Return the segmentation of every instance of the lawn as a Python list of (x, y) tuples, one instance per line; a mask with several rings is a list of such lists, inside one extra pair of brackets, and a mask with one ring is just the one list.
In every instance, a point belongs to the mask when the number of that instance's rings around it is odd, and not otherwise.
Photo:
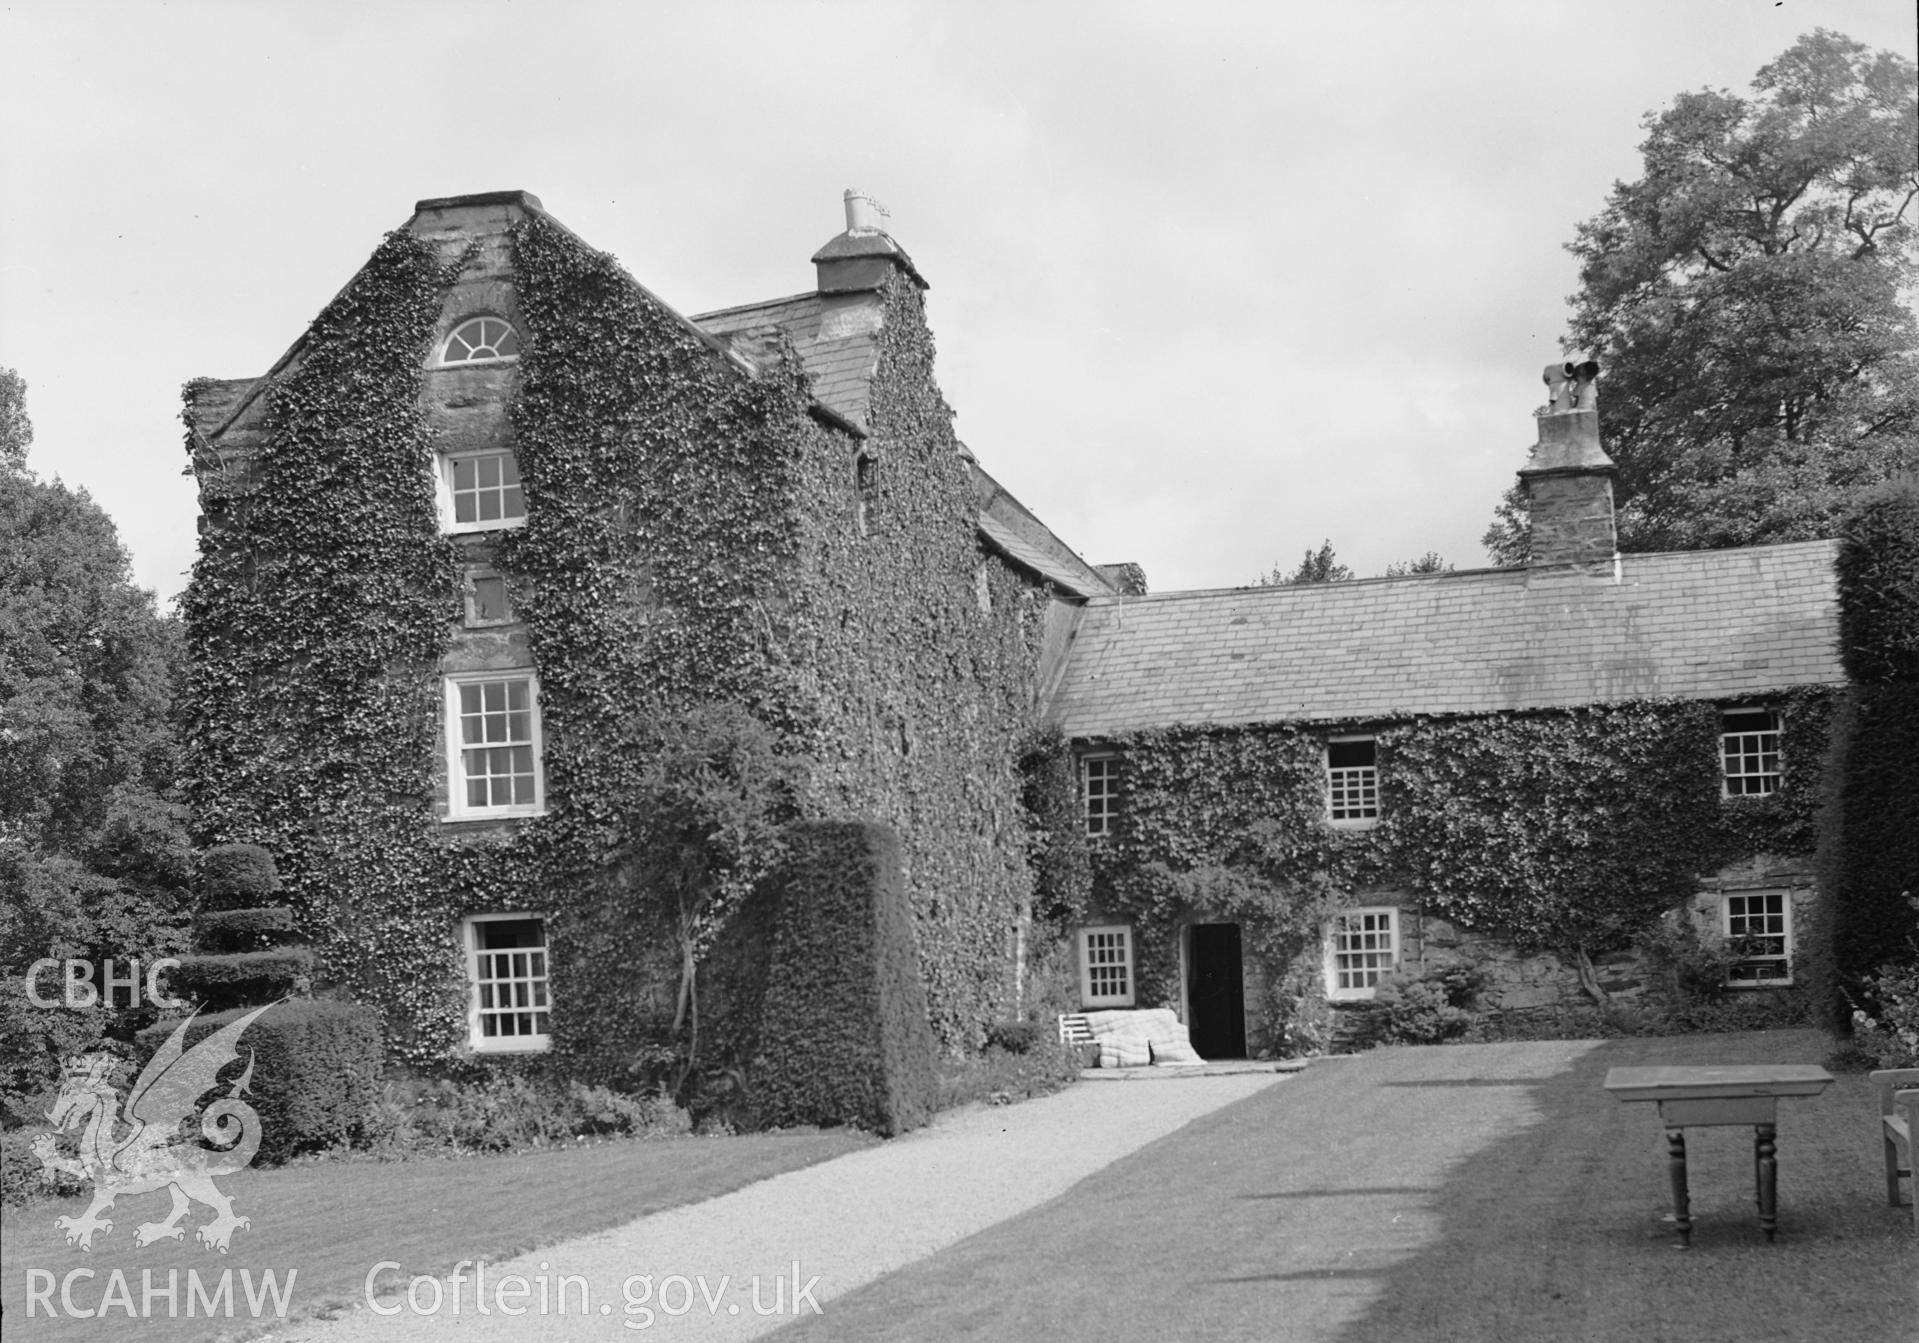
[[(114, 1337), (177, 1343), (251, 1332), (242, 1274), (297, 1273), (287, 1315), (328, 1314), (361, 1298), (369, 1270), (383, 1260), (403, 1266), (387, 1280), (447, 1272), (461, 1259), (494, 1260), (624, 1223), (645, 1214), (714, 1197), (762, 1179), (844, 1154), (873, 1140), (850, 1130), (824, 1132), (606, 1143), (544, 1153), (396, 1163), (328, 1162), (240, 1172), (219, 1182), (252, 1227), (237, 1233), (229, 1255), (214, 1254), (191, 1240), (134, 1248), (134, 1226), (165, 1215), (166, 1198), (158, 1192), (129, 1198), (109, 1213), (115, 1228), (88, 1253), (67, 1246), (53, 1218), (81, 1210), (84, 1199), (7, 1209), (0, 1213), (0, 1289), (9, 1342)], [(25, 1317), (26, 1277), (30, 1269), (44, 1269), (62, 1281), (73, 1269), (92, 1270), (96, 1277), (75, 1279), (74, 1304), (87, 1309), (105, 1304), (110, 1272), (124, 1269), (136, 1313), (142, 1309), (142, 1269), (163, 1289), (170, 1269), (181, 1270), (176, 1318), (168, 1319), (166, 1297), (155, 1298), (152, 1321), (129, 1322), (117, 1306), (103, 1319)], [(223, 1271), (233, 1269), (236, 1320), (187, 1319), (186, 1269), (195, 1269), (210, 1291)], [(190, 1228), (208, 1219), (197, 1204), (184, 1223)]]
[(1919, 1246), (1908, 1209), (1886, 1206), (1871, 1087), (1860, 1074), (1841, 1074), (1819, 1099), (1780, 1103), (1779, 1243), (1766, 1244), (1753, 1209), (1750, 1129), (1706, 1129), (1689, 1132), (1694, 1249), (1673, 1248), (1662, 1132), (1652, 1106), (1619, 1104), (1600, 1085), (1613, 1065), (1820, 1062), (1825, 1046), (1814, 1032), (1789, 1031), (1648, 1039), (1400, 1048), (1318, 1063), (1294, 1079), (1208, 1116), (1086, 1180), (1059, 1198), (829, 1304), (825, 1314), (780, 1334), (834, 1340), (1046, 1337), (1054, 1343), (1181, 1337), (1356, 1343), (1615, 1340), (1919, 1340)]

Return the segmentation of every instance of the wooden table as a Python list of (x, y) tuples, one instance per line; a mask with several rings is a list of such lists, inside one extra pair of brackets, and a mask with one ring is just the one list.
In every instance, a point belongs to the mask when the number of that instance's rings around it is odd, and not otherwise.
[(1692, 1225), (1687, 1184), (1684, 1128), (1692, 1126), (1753, 1125), (1755, 1132), (1755, 1185), (1761, 1227), (1769, 1242), (1775, 1238), (1777, 1226), (1776, 1108), (1779, 1096), (1816, 1096), (1834, 1079), (1815, 1065), (1744, 1065), (1708, 1067), (1615, 1067), (1608, 1072), (1603, 1086), (1623, 1102), (1657, 1102), (1669, 1149), (1668, 1166), (1680, 1247), (1689, 1246)]

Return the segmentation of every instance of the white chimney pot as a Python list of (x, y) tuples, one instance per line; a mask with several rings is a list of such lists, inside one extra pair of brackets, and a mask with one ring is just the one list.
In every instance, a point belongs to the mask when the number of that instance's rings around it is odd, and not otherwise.
[(875, 232), (881, 231), (877, 212), (870, 197), (850, 187), (844, 194), (846, 224), (848, 233)]

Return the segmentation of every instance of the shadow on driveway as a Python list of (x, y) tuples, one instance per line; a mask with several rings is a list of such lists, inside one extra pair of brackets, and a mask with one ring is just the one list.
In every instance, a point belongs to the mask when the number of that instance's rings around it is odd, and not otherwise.
[(1843, 1076), (1818, 1100), (1780, 1104), (1780, 1240), (1766, 1245), (1752, 1205), (1750, 1131), (1732, 1128), (1690, 1132), (1695, 1249), (1672, 1249), (1662, 1133), (1652, 1106), (1620, 1104), (1600, 1088), (1607, 1069), (1623, 1064), (1817, 1062), (1824, 1046), (1811, 1031), (1662, 1039), (1399, 1048), (1319, 1063), (1301, 1075), (1206, 1117), (1093, 1176), (1053, 1201), (832, 1303), (824, 1316), (781, 1333), (780, 1338), (1044, 1338), (1050, 1342), (1135, 1339), (1393, 1340), (1910, 1339), (1919, 1335), (1919, 1250), (1903, 1212), (1885, 1206), (1871, 1121), (1876, 1110), (1863, 1077)]

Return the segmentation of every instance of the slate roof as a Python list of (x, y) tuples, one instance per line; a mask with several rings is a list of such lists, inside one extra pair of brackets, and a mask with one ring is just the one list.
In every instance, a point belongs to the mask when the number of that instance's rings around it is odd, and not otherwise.
[(783, 329), (794, 345), (816, 397), (826, 407), (863, 430), (866, 426), (869, 385), (877, 364), (878, 347), (870, 332), (822, 340), (819, 335), (822, 300), (818, 293), (802, 294), (694, 316), (691, 320), (710, 335), (729, 339), (736, 352), (759, 363), (772, 333)]
[(1322, 584), (1093, 598), (1081, 612), (1049, 711), (1070, 737), (1092, 738), (1156, 726), (1400, 717), (1553, 708), (1645, 697), (1729, 699), (1797, 686), (1840, 683), (1833, 541), (1815, 541), (1720, 551), (1625, 555), (1615, 571), (1571, 568), (1487, 570)]
[(1069, 594), (1080, 597), (1086, 597), (1110, 590), (1104, 583), (1092, 583), (1075, 570), (1085, 568), (1082, 561), (1072, 566), (1061, 563), (1046, 549), (1028, 542), (1006, 525), (989, 514), (982, 514), (978, 521), (978, 529), (989, 544), (1003, 555), (1046, 579)]

